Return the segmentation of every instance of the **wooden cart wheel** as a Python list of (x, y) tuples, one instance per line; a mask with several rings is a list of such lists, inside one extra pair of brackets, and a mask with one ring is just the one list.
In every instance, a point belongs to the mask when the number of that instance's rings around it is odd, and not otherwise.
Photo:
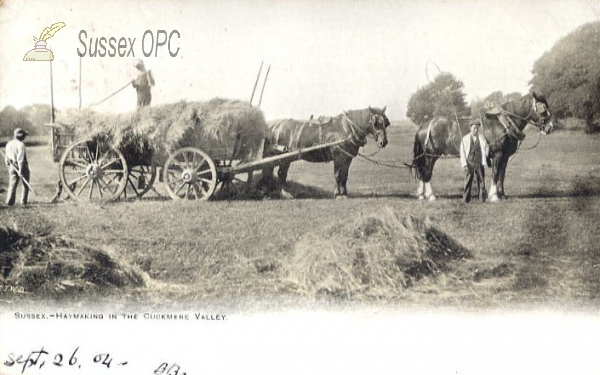
[(64, 188), (69, 196), (74, 199), (83, 199), (101, 201), (110, 201), (118, 198), (125, 188), (128, 175), (128, 170), (125, 158), (121, 152), (107, 143), (100, 141), (83, 140), (71, 144), (62, 155), (59, 166), (60, 179)]
[[(236, 196), (240, 193), (240, 190), (250, 190), (253, 180), (253, 171), (241, 173), (234, 173), (228, 172), (222, 173), (218, 173), (217, 185), (215, 190), (218, 197), (223, 198), (232, 198)], [(242, 161), (220, 160), (217, 165), (219, 167), (234, 167), (244, 162)], [(224, 168), (220, 168), (222, 171)]]
[(215, 190), (217, 182), (217, 173), (215, 163), (206, 153), (199, 149), (191, 147), (187, 147), (177, 150), (174, 154), (170, 156), (165, 164), (163, 172), (163, 180), (166, 188), (170, 196), (174, 199), (199, 200), (206, 200), (210, 198)]
[(128, 172), (128, 177), (125, 189), (121, 195), (124, 198), (140, 198), (146, 194), (152, 187), (157, 175), (157, 167), (155, 162), (153, 159), (149, 165), (140, 165), (130, 166)]

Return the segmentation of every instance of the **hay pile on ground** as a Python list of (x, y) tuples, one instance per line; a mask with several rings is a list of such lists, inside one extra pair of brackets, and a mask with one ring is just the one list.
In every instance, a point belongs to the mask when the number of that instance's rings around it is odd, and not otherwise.
[(179, 148), (190, 146), (202, 149), (213, 158), (232, 158), (237, 136), (241, 141), (236, 151), (235, 160), (254, 160), (257, 156), (268, 129), (263, 113), (246, 102), (216, 98), (206, 102), (191, 102), (181, 101), (176, 103), (141, 108), (134, 112), (118, 114), (99, 113), (89, 110), (78, 111), (74, 110), (65, 111), (56, 118), (59, 124), (73, 127), (78, 137), (94, 138), (107, 136), (110, 143), (122, 149), (136, 150), (142, 153), (147, 152), (147, 142), (156, 154), (164, 157)]
[(145, 276), (137, 267), (126, 264), (115, 259), (108, 251), (77, 245), (67, 240), (51, 236), (36, 237), (5, 227), (0, 226), (0, 265), (2, 269), (2, 285), (9, 285), (15, 289), (21, 288), (25, 293), (24, 298), (42, 299), (68, 297), (75, 297), (80, 294), (88, 297), (99, 294), (104, 294), (119, 289), (141, 287), (145, 285)]
[(468, 250), (431, 225), (428, 219), (424, 221), (409, 215), (403, 217), (389, 209), (377, 213), (306, 235), (296, 243), (288, 274), (291, 279), (298, 284), (299, 289), (310, 295), (326, 294), (342, 297), (362, 296), (380, 298), (387, 298), (412, 285), (421, 278), (427, 276), (434, 276), (440, 272), (447, 271), (449, 262), (471, 256)]

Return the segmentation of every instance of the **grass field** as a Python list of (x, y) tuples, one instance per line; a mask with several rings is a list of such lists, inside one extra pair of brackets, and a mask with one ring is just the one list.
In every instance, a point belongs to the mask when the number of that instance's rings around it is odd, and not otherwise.
[[(434, 202), (416, 201), (417, 184), (402, 163), (411, 161), (414, 128), (396, 126), (389, 129), (389, 146), (372, 157), (379, 162), (399, 167), (376, 165), (359, 158), (353, 162), (348, 183), (350, 200), (333, 200), (333, 165), (327, 164), (293, 163), (289, 177), (299, 195), (295, 200), (243, 200), (196, 202), (176, 202), (152, 193), (140, 201), (120, 201), (105, 205), (67, 201), (51, 204), (58, 175), (47, 145), (28, 148), (33, 186), (37, 193), (31, 196), (29, 208), (0, 206), (0, 224), (37, 237), (52, 235), (107, 251), (116, 259), (139, 270), (147, 279), (147, 287), (122, 289), (98, 295), (74, 294), (70, 297), (79, 300), (90, 298), (122, 303), (191, 304), (200, 302), (231, 306), (291, 306), (314, 303), (355, 304), (385, 304), (405, 308), (422, 307), (440, 309), (519, 309), (548, 308), (562, 310), (597, 309), (600, 305), (600, 137), (579, 132), (558, 132), (542, 138), (536, 148), (538, 134), (530, 129), (521, 150), (510, 160), (505, 185), (509, 199), (496, 204), (475, 202), (465, 206), (460, 199), (463, 177), (458, 159), (440, 159), (434, 173), (433, 186), (438, 199)], [(447, 270), (422, 278), (412, 286), (378, 299), (357, 295), (346, 299), (308, 295), (299, 291), (289, 278), (289, 265), (296, 243), (306, 235), (387, 209), (399, 214), (431, 219), (436, 227), (470, 250), (472, 257), (452, 263)], [(0, 189), (6, 189), (6, 175), (5, 171), (0, 176)], [(377, 148), (369, 143), (362, 153), (372, 154)], [(163, 187), (157, 182), (157, 192), (165, 196)], [(491, 171), (486, 169), (489, 183)]]

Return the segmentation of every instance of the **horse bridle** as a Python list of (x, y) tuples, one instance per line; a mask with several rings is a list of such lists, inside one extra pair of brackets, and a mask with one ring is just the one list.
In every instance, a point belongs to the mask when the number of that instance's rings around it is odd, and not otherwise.
[(384, 116), (377, 114), (372, 114), (369, 121), (369, 127), (365, 130), (361, 129), (349, 116), (346, 112), (343, 112), (344, 117), (349, 125), (352, 133), (352, 137), (349, 141), (357, 146), (362, 147), (367, 143), (366, 137), (370, 134), (372, 134), (376, 142), (378, 141), (380, 134), (383, 134), (383, 131), (378, 131), (375, 125), (381, 123), (385, 128), (385, 120)]
[(373, 134), (373, 136), (376, 142), (378, 142), (379, 138), (380, 135), (384, 133), (384, 130), (378, 130), (375, 125), (377, 124), (381, 124), (381, 126), (385, 129), (386, 127), (385, 118), (383, 115), (377, 114), (373, 114), (371, 117), (370, 122), (370, 126), (372, 129), (371, 134)]
[[(536, 98), (532, 96), (533, 100), (533, 104), (532, 106), (535, 111), (540, 118), (541, 124), (538, 124), (530, 120), (527, 122), (537, 127), (539, 131), (545, 134), (547, 132), (543, 128), (548, 122), (552, 118), (548, 108), (547, 104), (541, 101), (536, 101)], [(552, 123), (550, 123), (550, 131), (553, 128)]]
[[(531, 95), (532, 101), (532, 105), (528, 114), (526, 117), (522, 117), (514, 113), (504, 110), (506, 114), (517, 118), (522, 120), (534, 126), (541, 132), (545, 134), (545, 130), (543, 128), (547, 122), (551, 117), (551, 115), (548, 110), (546, 103), (536, 100), (535, 96)], [(532, 116), (534, 113), (538, 115), (541, 123), (538, 124), (537, 122), (533, 121)]]

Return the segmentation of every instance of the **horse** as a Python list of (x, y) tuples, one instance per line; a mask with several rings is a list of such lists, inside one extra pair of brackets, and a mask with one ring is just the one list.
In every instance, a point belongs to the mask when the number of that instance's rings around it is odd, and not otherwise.
[[(347, 198), (347, 184), (349, 168), (353, 158), (357, 156), (359, 149), (367, 143), (367, 136), (372, 135), (380, 148), (384, 148), (388, 144), (386, 128), (391, 124), (385, 113), (386, 107), (382, 109), (368, 107), (360, 110), (349, 110), (335, 117), (321, 117), (315, 121), (312, 117), (307, 121), (289, 119), (276, 121), (269, 124), (269, 132), (267, 155), (271, 156), (339, 140), (347, 140), (338, 145), (315, 150), (302, 154), (299, 159), (314, 163), (320, 163), (333, 161), (335, 178), (334, 199)], [(278, 180), (281, 187), (285, 186), (291, 161), (286, 159), (279, 163)], [(263, 169), (263, 179), (272, 191), (274, 165), (269, 165)], [(282, 194), (287, 194), (282, 187)]]
[[(528, 123), (534, 126), (543, 134), (549, 134), (553, 128), (551, 117), (546, 99), (541, 95), (531, 92), (514, 101), (508, 102), (496, 108), (481, 115), (481, 129), (489, 147), (493, 179), (488, 198), (493, 202), (506, 198), (504, 187), (504, 181), (509, 157), (516, 153), (520, 143), (526, 135), (522, 131)], [(421, 126), (415, 136), (413, 148), (413, 159), (410, 167), (416, 169), (416, 177), (420, 181), (417, 194), (419, 199), (427, 199), (431, 201), (436, 199), (431, 186), (431, 178), (436, 161), (443, 156), (458, 156), (462, 136), (468, 134), (468, 125), (471, 119), (460, 119), (456, 121), (443, 117), (435, 117), (427, 124)]]

